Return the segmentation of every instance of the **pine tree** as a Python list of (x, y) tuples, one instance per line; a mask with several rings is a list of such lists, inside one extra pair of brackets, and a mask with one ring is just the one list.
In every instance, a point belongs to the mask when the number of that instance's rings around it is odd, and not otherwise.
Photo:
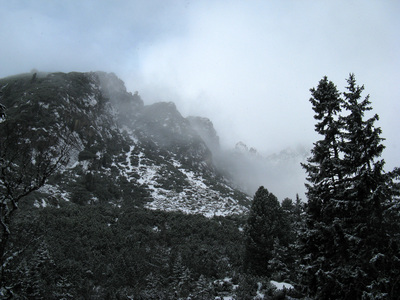
[(275, 240), (277, 239), (284, 245), (288, 244), (286, 240), (288, 231), (287, 224), (285, 221), (283, 211), (277, 198), (264, 187), (260, 187), (254, 197), (246, 227), (245, 236), (245, 253), (244, 264), (246, 270), (257, 275), (269, 275), (271, 271), (269, 268), (269, 262), (273, 257), (273, 252)]
[[(302, 237), (303, 244), (302, 249), (304, 257), (301, 279), (311, 296), (323, 299), (352, 299), (388, 297), (392, 288), (390, 282), (395, 273), (389, 271), (389, 261), (398, 258), (388, 246), (389, 240), (384, 224), (385, 203), (393, 196), (390, 186), (391, 177), (383, 171), (384, 160), (378, 160), (384, 148), (382, 141), (380, 128), (374, 128), (374, 122), (378, 120), (377, 114), (365, 121), (364, 114), (371, 109), (368, 96), (361, 101), (362, 87), (356, 86), (355, 78), (352, 73), (348, 80), (347, 90), (342, 101), (334, 85), (325, 78), (320, 81), (317, 90), (311, 88), (313, 109), (316, 113), (315, 118), (320, 121), (316, 126), (316, 131), (323, 136), (323, 139), (315, 143), (311, 158), (303, 166), (308, 174), (307, 195), (308, 199), (307, 210), (307, 229)], [(340, 115), (343, 108), (346, 114)]]
[(291, 260), (287, 256), (291, 255), (289, 248), (281, 245), (279, 239), (275, 239), (272, 252), (272, 257), (268, 263), (268, 269), (270, 270), (271, 278), (278, 281), (282, 281), (290, 277), (290, 272), (288, 262)]
[(337, 185), (342, 176), (339, 164), (340, 133), (343, 127), (339, 117), (343, 100), (340, 98), (340, 94), (335, 85), (325, 77), (319, 83), (317, 89), (314, 88), (310, 89), (312, 96), (310, 100), (313, 106), (315, 113), (314, 118), (319, 121), (315, 126), (315, 131), (324, 137), (315, 143), (314, 147), (311, 151), (312, 155), (308, 160), (308, 164), (302, 164), (308, 174), (307, 180), (311, 183), (306, 185), (307, 187), (308, 205), (308, 209), (315, 220), (319, 220), (328, 216), (330, 212), (323, 210), (328, 204), (333, 195), (337, 194)]
[(390, 189), (393, 196), (385, 201), (385, 208), (383, 216), (386, 234), (389, 236), (388, 250), (386, 254), (387, 256), (391, 256), (390, 270), (385, 272), (390, 279), (391, 287), (389, 295), (390, 299), (394, 299), (396, 295), (400, 295), (400, 168), (396, 168), (387, 175), (391, 178)]
[[(380, 137), (381, 129), (374, 127), (374, 123), (380, 119), (377, 114), (365, 121), (364, 120), (364, 113), (373, 109), (370, 106), (369, 96), (361, 101), (361, 94), (365, 86), (360, 87), (356, 85), (354, 74), (350, 74), (347, 90), (349, 91), (344, 93), (345, 99), (344, 106), (349, 113), (347, 116), (343, 117), (346, 131), (343, 135), (345, 140), (342, 146), (344, 154), (343, 163), (346, 175), (346, 188), (347, 198), (353, 198), (353, 202), (359, 203), (364, 206), (373, 205), (365, 208), (371, 210), (375, 213), (373, 220), (381, 223), (382, 215), (382, 201), (390, 197), (387, 193), (387, 179), (383, 170), (384, 163), (383, 159), (378, 160), (384, 148)], [(375, 201), (371, 197), (375, 197)]]
[(191, 276), (192, 276), (190, 271), (183, 263), (181, 254), (179, 254), (173, 266), (172, 273), (172, 288), (173, 286), (175, 296), (179, 298), (180, 297), (185, 297), (189, 295), (190, 287), (192, 280)]
[(351, 239), (348, 243), (354, 254), (353, 263), (357, 261), (360, 265), (369, 261), (364, 270), (366, 274), (356, 276), (356, 281), (366, 281), (368, 288), (363, 290), (363, 294), (372, 294), (375, 299), (378, 294), (385, 294), (385, 298), (389, 297), (391, 289), (386, 282), (389, 278), (396, 259), (388, 247), (389, 239), (385, 229), (383, 217), (387, 200), (392, 198), (390, 186), (390, 176), (383, 171), (384, 161), (380, 157), (384, 148), (380, 135), (382, 132), (380, 128), (373, 125), (379, 118), (377, 114), (365, 120), (365, 113), (371, 110), (369, 95), (362, 99), (362, 93), (364, 86), (357, 86), (354, 74), (349, 74), (347, 90), (344, 94), (344, 106), (349, 114), (343, 118), (345, 129), (343, 148), (344, 155), (343, 163), (346, 174), (345, 184), (346, 190), (344, 205), (345, 210), (342, 227), (348, 232), (359, 239)]
[(146, 289), (143, 293), (143, 297), (146, 299), (152, 299), (156, 300), (161, 299), (167, 299), (167, 297), (163, 291), (163, 279), (160, 274), (158, 274), (150, 273), (146, 278)]
[(341, 111), (342, 100), (338, 91), (335, 85), (325, 77), (319, 83), (317, 89), (313, 88), (310, 90), (312, 95), (311, 102), (315, 113), (314, 118), (319, 121), (315, 126), (315, 131), (324, 138), (316, 142), (311, 152), (312, 156), (308, 160), (308, 164), (301, 164), (306, 170), (308, 174), (307, 195), (308, 199), (307, 208), (307, 229), (302, 237), (303, 267), (300, 278), (308, 290), (311, 295), (317, 294), (321, 280), (320, 270), (324, 270), (329, 269), (329, 262), (335, 254), (332, 250), (334, 247), (332, 236), (332, 203), (338, 190), (339, 175), (339, 156), (340, 138), (339, 134), (342, 129), (342, 125), (340, 121), (339, 114)]
[(29, 260), (24, 259), (18, 269), (18, 275), (19, 284), (16, 284), (14, 290), (15, 294), (26, 297), (30, 299), (48, 299), (53, 292), (52, 290), (55, 285), (55, 264), (49, 252), (48, 246), (46, 242), (42, 242)]
[(201, 275), (196, 283), (196, 285), (193, 298), (191, 299), (198, 300), (204, 300), (213, 299), (214, 292), (212, 286), (210, 282), (204, 275)]

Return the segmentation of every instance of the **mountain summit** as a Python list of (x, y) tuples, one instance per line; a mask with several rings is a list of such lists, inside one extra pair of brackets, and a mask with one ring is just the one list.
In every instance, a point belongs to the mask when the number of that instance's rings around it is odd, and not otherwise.
[(36, 206), (58, 205), (63, 201), (68, 201), (83, 205), (100, 202), (106, 202), (116, 205), (142, 205), (148, 208), (170, 211), (182, 211), (190, 214), (199, 213), (207, 216), (239, 214), (247, 212), (250, 201), (249, 197), (235, 188), (231, 180), (218, 171), (213, 159), (212, 147), (218, 147), (218, 138), (210, 120), (197, 117), (184, 118), (172, 102), (163, 102), (145, 105), (137, 92), (133, 94), (126, 91), (124, 83), (116, 75), (102, 72), (74, 73), (31, 73), (0, 79), (0, 103), (2, 107), (2, 119), (7, 118), (23, 124), (27, 137), (37, 138), (39, 132), (43, 140), (61, 132), (72, 138), (73, 143), (68, 164), (39, 191), (33, 200)]

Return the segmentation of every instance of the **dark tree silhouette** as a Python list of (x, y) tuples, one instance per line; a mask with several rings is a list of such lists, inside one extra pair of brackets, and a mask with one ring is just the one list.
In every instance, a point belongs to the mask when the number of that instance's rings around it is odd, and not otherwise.
[(273, 257), (273, 251), (278, 239), (280, 244), (287, 246), (287, 241), (289, 228), (284, 213), (276, 196), (263, 187), (259, 187), (254, 197), (247, 223), (245, 235), (245, 255), (244, 262), (246, 270), (256, 275), (270, 275), (271, 271), (269, 267), (269, 262)]
[(9, 257), (6, 252), (6, 247), (11, 231), (10, 226), (13, 215), (18, 208), (18, 205), (21, 200), (44, 185), (51, 175), (68, 162), (70, 149), (72, 144), (66, 130), (61, 129), (55, 134), (50, 134), (44, 129), (31, 130), (19, 120), (7, 119), (0, 123), (0, 240), (0, 281), (2, 278), (3, 270)]
[(379, 158), (384, 148), (380, 136), (381, 130), (373, 125), (378, 119), (377, 114), (365, 121), (365, 112), (371, 110), (369, 97), (362, 99), (361, 94), (364, 88), (356, 85), (354, 74), (349, 75), (347, 90), (342, 99), (332, 82), (328, 82), (326, 77), (320, 81), (317, 89), (311, 89), (313, 109), (316, 113), (315, 118), (319, 121), (316, 126), (316, 130), (323, 138), (315, 143), (308, 163), (303, 165), (308, 174), (307, 195), (308, 199), (307, 210), (307, 229), (303, 236), (303, 266), (301, 280), (311, 296), (323, 299), (388, 299), (396, 297), (398, 287), (394, 287), (399, 271), (399, 256), (392, 250), (390, 234), (384, 221), (386, 203), (393, 200), (394, 192), (392, 188), (394, 175), (383, 171), (384, 160)]

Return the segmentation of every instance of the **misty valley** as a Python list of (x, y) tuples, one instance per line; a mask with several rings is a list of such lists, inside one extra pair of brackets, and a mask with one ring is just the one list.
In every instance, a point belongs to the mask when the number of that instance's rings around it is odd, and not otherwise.
[(364, 86), (358, 86), (354, 75), (350, 74), (342, 92), (325, 76), (310, 91), (318, 140), (307, 149), (303, 147), (283, 149), (279, 153), (266, 155), (240, 141), (231, 149), (223, 149), (211, 119), (200, 116), (183, 117), (173, 102), (145, 103), (138, 92), (128, 92), (123, 81), (113, 73), (99, 72), (48, 73), (35, 71), (0, 79), (0, 229), (0, 299), (311, 299), (397, 299), (400, 292), (400, 203), (400, 169), (385, 170), (382, 155), (384, 141), (374, 115), (369, 97), (363, 95)]

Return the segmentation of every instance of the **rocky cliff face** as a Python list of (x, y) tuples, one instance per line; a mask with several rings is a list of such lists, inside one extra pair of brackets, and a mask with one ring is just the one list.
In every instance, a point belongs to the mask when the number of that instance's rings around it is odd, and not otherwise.
[(191, 116), (187, 117), (187, 119), (190, 123), (191, 127), (199, 134), (210, 150), (214, 153), (220, 151), (220, 147), (219, 138), (211, 120), (207, 118), (195, 116)]
[(233, 184), (217, 171), (210, 148), (218, 145), (218, 138), (211, 124), (200, 118), (183, 118), (173, 103), (157, 103), (145, 106), (139, 95), (127, 92), (123, 82), (113, 74), (97, 73), (76, 73), (24, 74), (0, 80), (0, 103), (4, 106), (7, 117), (3, 124), (11, 120), (23, 124), (33, 140), (39, 131), (44, 140), (47, 136), (63, 133), (73, 137), (73, 149), (70, 154), (70, 163), (43, 188), (35, 196), (34, 202), (37, 206), (58, 205), (63, 201), (69, 201), (81, 205), (86, 205), (105, 202), (115, 205), (143, 205), (151, 209), (174, 210), (211, 215), (241, 214), (247, 211), (250, 200), (248, 196), (233, 188)]

